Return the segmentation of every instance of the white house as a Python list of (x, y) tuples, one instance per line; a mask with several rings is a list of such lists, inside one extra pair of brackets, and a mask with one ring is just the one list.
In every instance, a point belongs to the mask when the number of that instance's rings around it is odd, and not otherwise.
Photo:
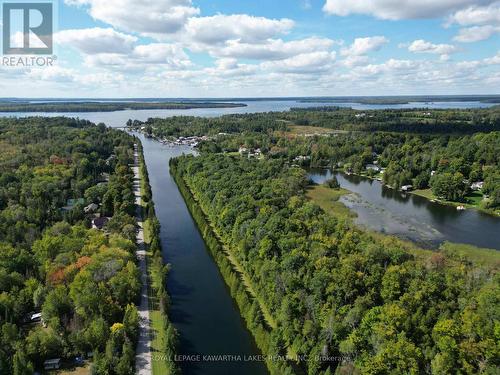
[(480, 182), (475, 182), (471, 184), (471, 189), (476, 191), (478, 190), (482, 190), (484, 185), (484, 182), (482, 181), (478, 181)]

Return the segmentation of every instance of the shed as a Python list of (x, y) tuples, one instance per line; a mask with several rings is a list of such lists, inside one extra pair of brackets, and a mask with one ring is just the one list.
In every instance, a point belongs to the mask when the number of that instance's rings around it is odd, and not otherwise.
[(90, 213), (95, 211), (97, 210), (99, 206), (97, 204), (93, 203), (90, 204), (84, 208), (84, 212), (86, 213)]
[(59, 358), (55, 358), (57, 359), (51, 359), (44, 361), (44, 369), (47, 370), (59, 369), (61, 365), (61, 359)]
[(99, 218), (94, 218), (92, 221), (92, 228), (102, 230), (105, 225), (109, 222), (109, 218), (105, 217), (97, 217)]

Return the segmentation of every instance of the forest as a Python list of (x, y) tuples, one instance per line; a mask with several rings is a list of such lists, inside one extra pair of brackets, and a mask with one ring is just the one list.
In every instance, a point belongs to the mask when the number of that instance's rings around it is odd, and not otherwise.
[[(125, 133), (79, 120), (63, 118), (32, 118), (20, 119), (6, 118), (0, 120), (0, 278), (0, 374), (30, 374), (43, 369), (45, 360), (61, 358), (65, 367), (81, 363), (82, 359), (91, 358), (93, 374), (134, 374), (135, 346), (138, 335), (138, 315), (136, 306), (141, 284), (135, 256), (135, 207), (132, 186), (133, 175), (129, 165), (133, 160), (134, 138)], [(101, 218), (106, 218), (107, 223), (101, 230), (89, 228)]]
[[(370, 374), (497, 374), (500, 365), (498, 343), (500, 281), (496, 266), (476, 263), (451, 251), (430, 252), (406, 244), (390, 236), (380, 236), (358, 229), (348, 219), (325, 212), (304, 196), (308, 183), (304, 169), (290, 165), (284, 158), (257, 159), (206, 152), (197, 157), (185, 156), (171, 160), (171, 170), (227, 282), (239, 303), (241, 311), (261, 350), (267, 354), (292, 358), (291, 362), (267, 364), (273, 374), (300, 372), (311, 374), (355, 373)], [(258, 294), (254, 299), (239, 285), (223, 250), (223, 246), (236, 259)]]

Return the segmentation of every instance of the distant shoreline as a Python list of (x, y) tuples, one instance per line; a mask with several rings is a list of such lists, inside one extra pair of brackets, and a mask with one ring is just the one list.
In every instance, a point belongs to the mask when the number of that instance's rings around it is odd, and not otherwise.
[(13, 113), (18, 112), (22, 113), (35, 112), (47, 113), (54, 112), (66, 113), (71, 112), (111, 112), (127, 110), (176, 110), (204, 108), (229, 108), (246, 107), (247, 105), (243, 103), (217, 102), (94, 102), (90, 101), (86, 102), (68, 102), (32, 103), (6, 102), (0, 102), (0, 112), (4, 112)]

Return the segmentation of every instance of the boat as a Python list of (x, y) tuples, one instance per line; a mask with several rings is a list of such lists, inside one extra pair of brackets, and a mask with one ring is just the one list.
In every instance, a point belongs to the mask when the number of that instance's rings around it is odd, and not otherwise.
[(456, 207), (457, 210), (462, 211), (466, 209), (465, 206), (461, 205), (460, 205)]

